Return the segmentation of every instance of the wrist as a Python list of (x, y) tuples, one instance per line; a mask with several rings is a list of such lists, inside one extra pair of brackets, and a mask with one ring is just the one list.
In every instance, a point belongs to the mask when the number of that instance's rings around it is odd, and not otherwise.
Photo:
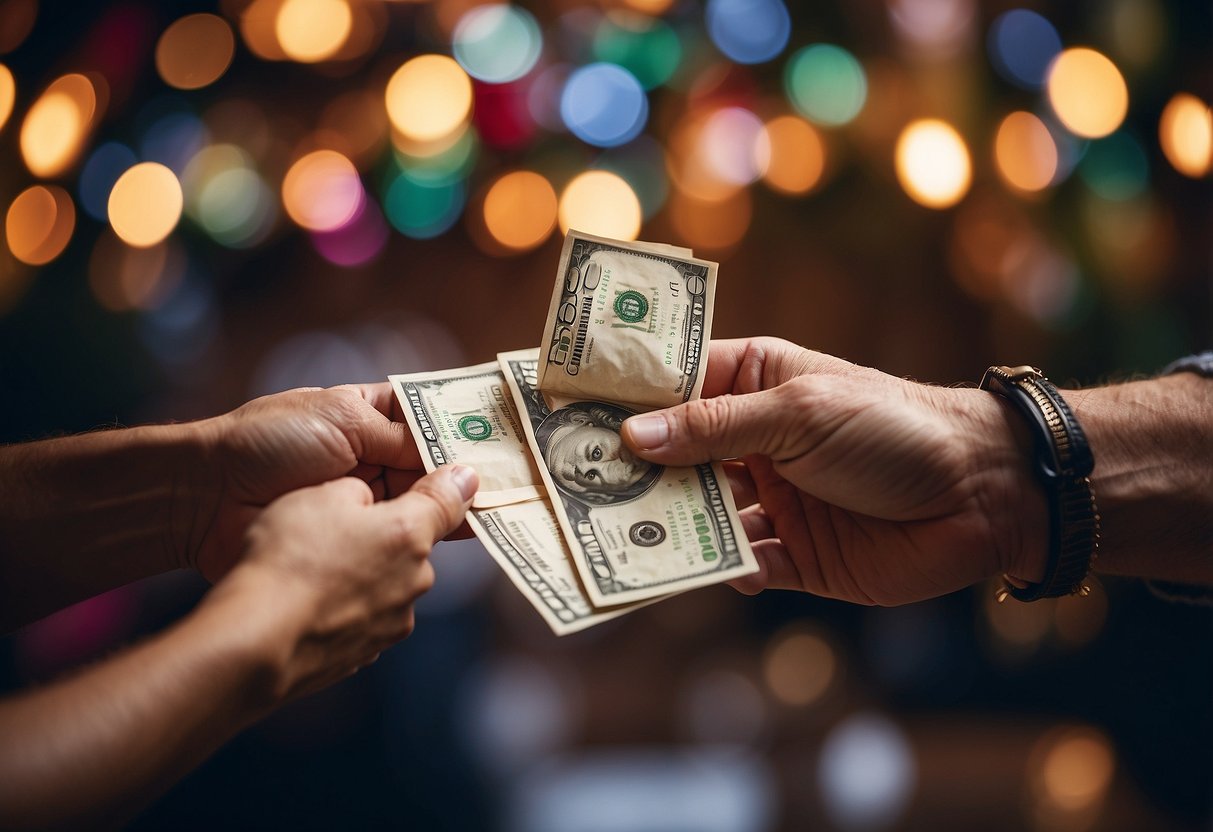
[(213, 533), (221, 504), (223, 475), (219, 459), (220, 432), (214, 418), (199, 421), (149, 429), (164, 432), (166, 442), (170, 445), (172, 493), (172, 503), (170, 511), (173, 568), (198, 569), (199, 553)]
[(978, 484), (976, 491), (982, 513), (988, 518), (992, 540), (1000, 565), (1000, 573), (1016, 583), (1029, 584), (1042, 581), (1047, 569), (1050, 528), (1050, 516), (1046, 493), (1035, 471), (1033, 436), (1022, 417), (1003, 397), (981, 390), (964, 390), (969, 406), (971, 470)]
[(298, 685), (301, 650), (318, 606), (315, 596), (302, 581), (283, 576), (280, 571), (255, 563), (244, 563), (237, 567), (208, 594), (196, 613), (200, 620), (229, 634), (229, 647), (246, 671), (248, 700), (252, 718), (258, 718), (286, 701)]

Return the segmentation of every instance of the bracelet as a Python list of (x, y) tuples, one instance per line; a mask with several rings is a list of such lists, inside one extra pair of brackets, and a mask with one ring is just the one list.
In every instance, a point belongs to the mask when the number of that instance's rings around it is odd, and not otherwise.
[(1094, 466), (1094, 458), (1084, 433), (1073, 413), (1053, 384), (1036, 368), (1027, 365), (1015, 367), (991, 366), (984, 375), (979, 388), (1004, 396), (1026, 417), (1033, 434), (1038, 476), (1047, 494), (1051, 527), (1048, 560), (1044, 578), (1040, 583), (1017, 586), (1005, 575), (998, 596), (1000, 602), (1009, 596), (1021, 601), (1029, 601), (1072, 594), (1087, 595), (1090, 588), (1084, 583), (1097, 553), (1099, 541), (1099, 517), (1089, 478)]

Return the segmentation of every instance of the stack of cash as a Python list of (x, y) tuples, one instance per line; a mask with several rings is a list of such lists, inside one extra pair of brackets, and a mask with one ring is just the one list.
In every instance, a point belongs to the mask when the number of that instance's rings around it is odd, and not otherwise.
[(682, 403), (700, 396), (711, 326), (717, 264), (693, 258), (688, 250), (658, 244), (609, 240), (570, 230), (565, 240), (540, 348), (499, 354), (496, 362), (438, 372), (389, 376), (428, 471), (457, 461), (477, 470), (481, 484), (468, 515), (469, 525), (513, 583), (558, 635), (576, 632), (684, 590), (733, 579), (758, 570), (719, 463), (674, 468), (652, 464), (634, 456), (620, 438), (620, 425), (629, 415)]

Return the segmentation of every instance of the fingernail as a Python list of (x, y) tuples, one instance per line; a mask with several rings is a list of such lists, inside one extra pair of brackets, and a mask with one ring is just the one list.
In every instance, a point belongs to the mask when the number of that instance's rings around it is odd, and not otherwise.
[(669, 427), (665, 416), (655, 414), (632, 417), (625, 422), (625, 426), (634, 445), (642, 449), (653, 449), (665, 444), (669, 436)]
[(461, 465), (452, 466), (450, 475), (453, 479), (462, 497), (466, 501), (472, 499), (476, 492), (478, 487), (478, 476), (472, 468)]

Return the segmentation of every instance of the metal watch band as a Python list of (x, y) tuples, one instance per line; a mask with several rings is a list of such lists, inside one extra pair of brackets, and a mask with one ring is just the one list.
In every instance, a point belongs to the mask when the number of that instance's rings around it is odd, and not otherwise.
[(1017, 367), (994, 366), (986, 370), (980, 388), (1003, 396), (1026, 418), (1032, 430), (1037, 474), (1047, 493), (1050, 516), (1050, 542), (1045, 575), (1041, 582), (1020, 587), (1005, 578), (1000, 600), (1008, 596), (1023, 601), (1073, 594), (1087, 594), (1085, 582), (1098, 548), (1099, 518), (1089, 478), (1094, 466), (1094, 459), (1085, 435), (1074, 414), (1056, 388), (1037, 368), (1025, 365)]

